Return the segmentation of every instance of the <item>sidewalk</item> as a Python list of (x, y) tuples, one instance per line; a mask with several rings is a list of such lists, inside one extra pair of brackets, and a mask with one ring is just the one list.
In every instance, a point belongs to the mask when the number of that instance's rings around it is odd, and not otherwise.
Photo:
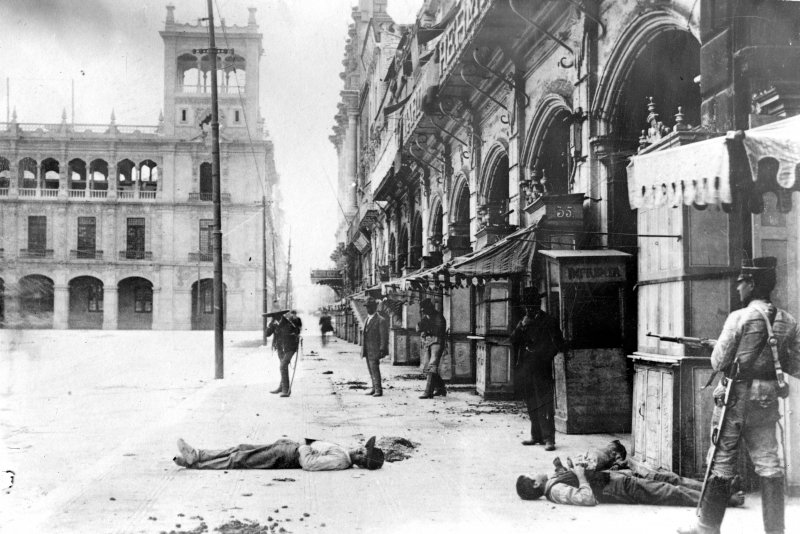
[[(384, 397), (365, 397), (368, 374), (359, 347), (339, 340), (321, 348), (315, 334), (306, 332), (304, 356), (297, 366), (293, 395), (286, 399), (267, 393), (279, 383), (277, 357), (259, 345), (260, 333), (228, 332), (225, 339), (225, 380), (214, 380), (212, 332), (0, 331), (0, 383), (3, 462), (17, 473), (16, 484), (7, 494), (0, 493), (0, 532), (112, 533), (211, 532), (234, 521), (252, 520), (264, 528), (222, 532), (324, 532), (337, 533), (462, 532), (669, 532), (693, 519), (693, 509), (603, 505), (589, 509), (522, 501), (515, 495), (514, 482), (520, 473), (551, 470), (553, 453), (520, 445), (529, 427), (522, 403), (486, 402), (463, 387), (451, 390), (446, 398), (419, 400), (423, 385), (416, 367), (395, 367), (383, 362)], [(241, 443), (265, 443), (284, 436), (295, 439), (320, 438), (347, 445), (361, 443), (371, 435), (404, 437), (420, 444), (412, 458), (371, 472), (357, 469), (342, 472), (266, 471), (201, 471), (180, 469), (172, 463), (178, 436), (200, 448), (219, 448)], [(761, 531), (759, 499), (748, 497), (747, 509), (729, 511), (723, 530), (725, 534)], [(558, 435), (556, 454), (568, 457), (618, 437), (629, 447), (629, 435)], [(800, 524), (800, 510), (795, 499), (787, 510), (787, 525)]]

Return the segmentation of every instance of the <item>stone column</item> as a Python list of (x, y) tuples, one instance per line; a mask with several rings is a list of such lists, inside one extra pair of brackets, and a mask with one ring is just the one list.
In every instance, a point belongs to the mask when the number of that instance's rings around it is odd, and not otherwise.
[(115, 330), (118, 326), (118, 288), (115, 286), (111, 286), (105, 285), (103, 295), (103, 330)]
[(69, 287), (66, 285), (55, 285), (54, 290), (53, 329), (68, 329), (69, 305)]
[(606, 190), (601, 192), (604, 199), (605, 216), (601, 220), (602, 230), (608, 231), (607, 245), (612, 248), (621, 247), (624, 251), (637, 245), (636, 229), (636, 212), (630, 209), (628, 197), (627, 174), (626, 166), (633, 151), (625, 150), (620, 150), (616, 141), (606, 136), (599, 136), (592, 139), (591, 143), (594, 154), (605, 169), (606, 179)]

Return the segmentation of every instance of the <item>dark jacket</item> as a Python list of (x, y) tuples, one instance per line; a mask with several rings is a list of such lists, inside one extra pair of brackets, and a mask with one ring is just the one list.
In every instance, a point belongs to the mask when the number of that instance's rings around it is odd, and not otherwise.
[(376, 313), (371, 321), (369, 317), (363, 330), (362, 351), (362, 356), (372, 360), (380, 359), (388, 354), (388, 322), (380, 313)]
[(516, 355), (516, 366), (524, 365), (534, 372), (538, 373), (545, 372), (552, 375), (551, 365), (554, 358), (558, 353), (566, 350), (566, 345), (557, 320), (545, 312), (539, 310), (529, 324), (525, 325), (521, 320), (509, 338)]
[(441, 312), (436, 311), (429, 316), (423, 316), (418, 324), (417, 329), (420, 334), (426, 338), (429, 338), (428, 343), (439, 343), (443, 344), (446, 342), (447, 326), (446, 320)]
[(302, 328), (302, 322), (299, 317), (291, 320), (284, 316), (278, 321), (273, 320), (268, 327), (266, 332), (267, 336), (274, 335), (273, 342), (273, 347), (280, 352), (287, 353), (293, 353), (297, 351), (299, 344), (299, 338)]

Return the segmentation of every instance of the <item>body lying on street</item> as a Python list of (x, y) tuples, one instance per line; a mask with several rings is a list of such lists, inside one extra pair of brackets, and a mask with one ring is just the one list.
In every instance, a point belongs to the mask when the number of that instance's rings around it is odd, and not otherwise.
[[(697, 506), (702, 488), (702, 482), (665, 471), (640, 470), (625, 459), (626, 453), (620, 442), (614, 442), (602, 450), (592, 451), (572, 461), (568, 459), (569, 468), (563, 466), (559, 458), (554, 461), (557, 470), (551, 475), (544, 474), (522, 475), (517, 479), (516, 487), (518, 495), (524, 500), (536, 500), (543, 496), (552, 503), (582, 506), (594, 506), (601, 503), (662, 505), (667, 506)], [(744, 504), (744, 493), (735, 490), (729, 497), (729, 506), (740, 506)]]
[(242, 444), (225, 449), (211, 450), (193, 448), (182, 439), (178, 440), (179, 455), (172, 460), (179, 466), (191, 469), (301, 469), (308, 471), (343, 470), (355, 466), (371, 470), (379, 469), (384, 464), (384, 452), (376, 446), (374, 435), (362, 446), (349, 449), (334, 443), (308, 439), (304, 445), (289, 439), (280, 439), (271, 444), (261, 445)]

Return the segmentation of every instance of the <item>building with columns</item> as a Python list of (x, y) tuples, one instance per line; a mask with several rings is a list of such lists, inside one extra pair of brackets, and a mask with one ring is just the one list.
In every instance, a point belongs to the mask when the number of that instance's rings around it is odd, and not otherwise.
[[(524, 294), (542, 294), (541, 307), (557, 318), (570, 345), (569, 357), (555, 357), (556, 427), (561, 432), (633, 432), (632, 456), (656, 468), (666, 468), (686, 476), (702, 475), (707, 441), (708, 391), (697, 393), (711, 371), (707, 356), (686, 346), (660, 342), (647, 333), (716, 338), (728, 312), (738, 304), (730, 281), (743, 256), (779, 256), (777, 298), (797, 317), (799, 279), (796, 270), (798, 210), (790, 198), (797, 187), (798, 154), (783, 154), (752, 170), (738, 144), (721, 145), (732, 172), (699, 175), (709, 157), (705, 140), (741, 139), (749, 128), (795, 115), (800, 111), (800, 50), (796, 38), (798, 3), (721, 0), (550, 0), (425, 0), (412, 26), (393, 25), (386, 17), (386, 0), (364, 0), (355, 8), (344, 60), (344, 87), (332, 139), (340, 154), (340, 202), (347, 207), (334, 253), (339, 277), (328, 271), (319, 282), (335, 286), (344, 298), (334, 310), (339, 335), (357, 343), (366, 296), (381, 298), (391, 323), (390, 350), (393, 364), (426, 365), (415, 329), (420, 298), (433, 298), (449, 322), (449, 349), (440, 369), (446, 380), (470, 383), (484, 397), (513, 397), (515, 356), (508, 337), (524, 312)], [(629, 166), (633, 158), (664, 151), (665, 157), (636, 174)], [(800, 484), (800, 450), (794, 449), (793, 484)], [(786, 414), (785, 426), (800, 435), (799, 418)]]
[[(210, 128), (210, 59), (194, 50), (208, 47), (208, 25), (176, 23), (173, 6), (167, 6), (165, 26), (161, 34), (164, 44), (164, 107), (155, 126), (118, 125), (112, 111), (109, 124), (71, 124), (63, 114), (60, 123), (32, 124), (19, 121), (15, 113), (10, 123), (0, 126), (0, 322), (7, 327), (131, 329), (213, 329), (212, 238), (213, 233)], [(266, 216), (269, 233), (280, 233), (282, 212), (270, 209), (277, 180), (272, 147), (260, 115), (258, 96), (262, 37), (252, 7), (246, 25), (217, 28), (219, 46), (234, 50), (218, 58), (223, 256), (226, 329), (259, 329), (263, 294), (261, 254), (262, 218)], [(274, 280), (271, 261), (267, 280)], [(267, 213), (262, 208), (262, 197), (267, 201)]]

